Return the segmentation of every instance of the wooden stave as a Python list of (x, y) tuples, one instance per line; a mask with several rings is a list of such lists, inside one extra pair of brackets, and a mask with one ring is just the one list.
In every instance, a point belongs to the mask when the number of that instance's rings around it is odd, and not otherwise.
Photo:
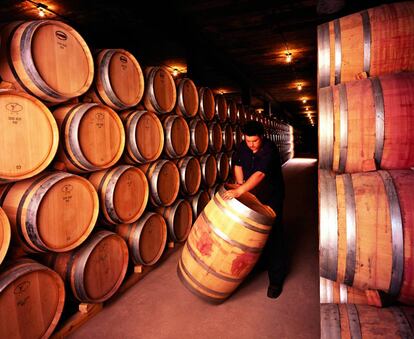
[[(27, 66), (20, 60), (12, 60), (11, 51), (7, 51), (6, 48), (2, 48), (0, 54), (1, 63), (4, 67), (0, 67), (2, 79), (12, 83), (16, 90), (21, 90), (42, 100), (52, 103), (61, 103), (81, 95), (85, 93), (92, 84), (94, 73), (93, 57), (86, 43), (79, 33), (73, 28), (61, 21), (49, 20), (35, 20), (31, 21), (17, 21), (3, 27), (1, 34), (4, 41), (8, 41), (8, 45), (15, 50), (14, 55), (21, 55), (20, 48), (31, 47), (32, 38), (37, 28), (44, 26), (50, 23), (61, 27), (70, 33), (82, 47), (89, 69), (88, 75), (83, 86), (76, 91), (69, 93), (62, 93), (48, 85), (38, 72), (30, 53), (31, 48), (26, 48), (27, 52), (25, 53)], [(25, 44), (19, 43), (22, 38)]]

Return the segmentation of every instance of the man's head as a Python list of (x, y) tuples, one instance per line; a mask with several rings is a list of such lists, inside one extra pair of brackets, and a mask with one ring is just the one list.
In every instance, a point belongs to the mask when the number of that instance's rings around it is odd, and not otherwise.
[(260, 122), (254, 121), (249, 121), (243, 125), (242, 131), (244, 135), (246, 143), (249, 149), (254, 153), (255, 153), (260, 150), (262, 144), (264, 132), (264, 128), (262, 124)]

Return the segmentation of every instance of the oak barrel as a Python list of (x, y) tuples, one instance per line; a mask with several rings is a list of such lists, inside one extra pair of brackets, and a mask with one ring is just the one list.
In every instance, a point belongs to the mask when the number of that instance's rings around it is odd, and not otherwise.
[(194, 117), (197, 113), (199, 104), (199, 100), (197, 88), (192, 80), (188, 78), (177, 79), (176, 83), (177, 95), (177, 100), (175, 109), (175, 113), (182, 116), (190, 118)]
[(11, 232), (10, 223), (7, 216), (4, 211), (0, 207), (0, 265), (1, 265), (7, 253), (10, 244)]
[(372, 289), (381, 290), (397, 298), (402, 302), (414, 305), (414, 268), (412, 251), (414, 240), (414, 190), (414, 170), (404, 170), (382, 171), (339, 175), (335, 177), (331, 172), (320, 170), (319, 175), (320, 251), (320, 272), (322, 277), (349, 285), (361, 289)]
[(213, 121), (208, 124), (209, 142), (209, 149), (212, 153), (216, 153), (220, 151), (222, 147), (223, 143), (222, 129), (219, 123), (214, 121)]
[(207, 87), (201, 87), (199, 90), (199, 106), (198, 113), (201, 119), (205, 120), (206, 121), (210, 121), (214, 118), (215, 112), (215, 100), (214, 95), (211, 89)]
[(214, 198), (215, 195), (223, 185), (224, 184), (215, 184), (215, 185), (209, 188), (208, 191), (210, 198), (210, 200)]
[(138, 168), (128, 165), (120, 165), (113, 168), (92, 173), (88, 178), (97, 191), (100, 201), (100, 206), (101, 216), (105, 223), (115, 224), (126, 223), (130, 223), (134, 222), (141, 216), (145, 209), (148, 201), (149, 193), (148, 181), (144, 173)]
[(227, 112), (227, 116), (229, 123), (234, 124), (238, 123), (237, 122), (237, 116), (238, 110), (237, 105), (234, 100), (227, 100), (227, 104), (228, 108)]
[(350, 82), (336, 86), (325, 88), (319, 90), (319, 134), (320, 168), (329, 169), (340, 172), (352, 172), (371, 171), (377, 168), (386, 169), (406, 169), (414, 166), (414, 136), (411, 132), (414, 128), (414, 120), (411, 113), (414, 107), (414, 73), (400, 73)]
[(60, 144), (56, 158), (55, 169), (66, 169), (71, 172), (78, 173), (95, 171), (111, 167), (121, 158), (124, 149), (125, 141), (125, 132), (121, 120), (116, 112), (109, 107), (101, 104), (93, 103), (83, 103), (79, 104), (64, 105), (54, 110), (53, 114), (58, 124), (60, 132)]
[(35, 177), (2, 187), (2, 207), (9, 219), (12, 230), (13, 240), (29, 252), (63, 252), (68, 251), (78, 246), (88, 237), (95, 225), (99, 210), (99, 203), (96, 191), (90, 182), (84, 178), (73, 174), (62, 172), (43, 172)]
[(12, 83), (17, 90), (22, 90), (42, 100), (53, 103), (59, 103), (84, 94), (88, 89), (93, 81), (94, 71), (93, 59), (85, 40), (71, 27), (63, 22), (55, 20), (16, 21), (4, 26), (1, 31), (0, 68), (0, 75), (3, 80)]
[(409, 1), (383, 5), (352, 14), (318, 26), (317, 38), (318, 42), (318, 84), (319, 88), (346, 82), (369, 76), (370, 77), (391, 73), (414, 70), (414, 2)]
[(209, 141), (209, 135), (208, 128), (205, 122), (199, 118), (195, 118), (190, 120), (189, 124), (190, 132), (190, 152), (194, 155), (202, 155), (206, 153), (208, 149)]
[(134, 56), (126, 50), (122, 49), (102, 49), (94, 56), (95, 66), (95, 75), (93, 85), (82, 100), (85, 102), (94, 102), (101, 103), (110, 107), (115, 110), (124, 110), (135, 106), (140, 102), (144, 92), (144, 76), (140, 65)]
[(170, 112), (174, 109), (176, 102), (176, 86), (172, 76), (165, 67), (158, 66), (156, 67), (149, 67), (145, 69), (145, 88), (143, 100), (146, 108), (151, 111), (155, 111), (162, 114)]
[(201, 168), (200, 163), (198, 159), (192, 156), (187, 156), (177, 161), (177, 166), (180, 173), (180, 192), (185, 195), (191, 195), (195, 194), (198, 190), (200, 186), (201, 182)]
[(169, 206), (174, 202), (179, 193), (180, 181), (180, 175), (177, 166), (170, 160), (161, 159), (149, 164), (142, 165), (138, 167), (145, 173), (149, 184), (150, 194), (150, 202), (156, 206)]
[(158, 117), (153, 112), (136, 110), (122, 112), (120, 115), (124, 125), (126, 136), (126, 141), (124, 157), (127, 163), (132, 164), (140, 164), (154, 161), (158, 159), (163, 151), (164, 143), (164, 134), (163, 127)]
[(160, 214), (151, 212), (145, 212), (139, 220), (132, 224), (121, 224), (116, 226), (116, 232), (125, 240), (128, 245), (131, 259), (135, 263), (133, 264), (150, 266), (155, 264), (161, 257), (164, 251), (167, 239), (167, 228), (165, 220)]
[(181, 199), (177, 199), (171, 206), (165, 207), (160, 207), (156, 209), (159, 214), (163, 216), (167, 224), (168, 234), (169, 239), (177, 243), (182, 242), (186, 240), (191, 229), (193, 222), (193, 213), (192, 208), (190, 204), (187, 200)]
[(65, 289), (64, 284), (61, 278), (58, 274), (47, 267), (32, 260), (26, 259), (20, 259), (5, 267), (0, 274), (0, 338), (7, 338), (33, 339), (42, 338), (49, 338), (54, 330), (61, 316), (65, 300)]
[(242, 125), (246, 122), (247, 119), (246, 112), (243, 105), (242, 104), (238, 104), (237, 107), (237, 116), (238, 122), (241, 126)]
[(208, 192), (204, 190), (200, 190), (198, 193), (192, 196), (188, 197), (188, 201), (190, 202), (192, 210), (193, 217), (194, 221), (200, 214), (204, 209), (207, 204), (208, 204), (210, 200), (210, 196)]
[(216, 182), (217, 178), (217, 161), (214, 155), (210, 154), (203, 155), (205, 156), (200, 157), (200, 161), (202, 177), (202, 181), (204, 185), (208, 187), (212, 187)]
[(230, 151), (233, 147), (234, 143), (233, 128), (230, 123), (227, 123), (222, 126), (222, 143), (223, 151)]
[(414, 311), (412, 307), (397, 306), (386, 308), (381, 308), (365, 305), (343, 304), (321, 304), (321, 339), (344, 338), (365, 338), (402, 339), (414, 337)]
[(224, 182), (228, 179), (230, 171), (229, 156), (225, 153), (221, 152), (216, 155), (217, 162), (218, 176), (221, 181)]
[(263, 205), (250, 193), (246, 193), (236, 199), (223, 200), (222, 196), (225, 191), (223, 187), (207, 205), (194, 224), (183, 250), (178, 266), (178, 274), (185, 286), (192, 292), (199, 296), (212, 302), (220, 302), (228, 298), (231, 294), (244, 279), (256, 263), (267, 240), (275, 215), (272, 209)]
[(233, 128), (233, 138), (234, 144), (236, 147), (240, 145), (240, 144), (244, 139), (244, 137), (240, 125), (235, 125)]
[(227, 119), (227, 114), (228, 114), (227, 110), (228, 110), (227, 106), (227, 102), (223, 94), (216, 94), (214, 99), (215, 103), (215, 114), (217, 119), (220, 123), (224, 123)]
[(55, 254), (49, 258), (49, 265), (62, 277), (76, 299), (82, 302), (93, 303), (99, 303), (107, 300), (116, 293), (124, 278), (127, 270), (129, 254), (127, 245), (123, 239), (115, 233), (104, 230), (99, 230), (88, 238), (86, 242), (76, 249), (70, 252)]
[(53, 116), (47, 107), (40, 101), (34, 97), (22, 92), (7, 91), (0, 94), (0, 105), (3, 109), (0, 121), (1, 134), (0, 139), (0, 183), (20, 180), (32, 177), (44, 170), (52, 161), (56, 153), (59, 142), (59, 134), (57, 125)]
[(369, 305), (373, 306), (382, 307), (382, 301), (379, 292), (376, 290), (362, 290), (347, 286), (347, 285), (332, 281), (321, 277), (320, 280), (320, 303), (322, 304), (326, 303), (345, 304), (352, 304)]
[(189, 149), (190, 143), (190, 132), (189, 127), (186, 121), (182, 116), (176, 115), (169, 115), (164, 117), (162, 121), (165, 136), (164, 151), (165, 155), (170, 158), (178, 158), (182, 157), (186, 155)]

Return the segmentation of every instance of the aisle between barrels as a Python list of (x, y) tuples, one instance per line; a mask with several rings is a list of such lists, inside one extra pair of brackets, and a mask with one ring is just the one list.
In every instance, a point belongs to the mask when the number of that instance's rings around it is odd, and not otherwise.
[(98, 315), (91, 319), (70, 337), (75, 338), (235, 338), (320, 338), (318, 245), (317, 208), (317, 176), (315, 159), (292, 159), (283, 168), (286, 186), (286, 196), (284, 216), (285, 234), (290, 260), (290, 271), (286, 281), (282, 295), (276, 300), (267, 298), (266, 293), (268, 281), (266, 272), (253, 272), (227, 301), (220, 305), (211, 305), (191, 294), (181, 283), (176, 273), (176, 269), (181, 250), (175, 252), (145, 278), (103, 309)]

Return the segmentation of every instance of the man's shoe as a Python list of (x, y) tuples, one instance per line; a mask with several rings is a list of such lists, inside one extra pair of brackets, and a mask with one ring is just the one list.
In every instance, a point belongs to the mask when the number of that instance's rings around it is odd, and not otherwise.
[(270, 299), (271, 298), (275, 299), (279, 297), (283, 289), (283, 285), (270, 284), (267, 291), (267, 295)]

